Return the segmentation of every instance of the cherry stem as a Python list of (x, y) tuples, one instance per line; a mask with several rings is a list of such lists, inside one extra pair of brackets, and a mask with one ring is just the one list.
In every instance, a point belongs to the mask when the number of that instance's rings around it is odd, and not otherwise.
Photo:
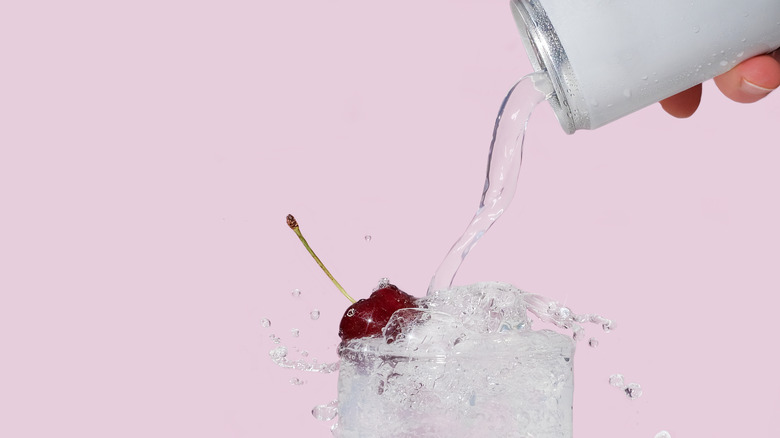
[(287, 220), (287, 224), (295, 233), (304, 246), (319, 266), (325, 273), (345, 297), (353, 303), (356, 302), (337, 281), (321, 261), (311, 248), (302, 234), (300, 230), (297, 222), (293, 215), (288, 214), (286, 220)]

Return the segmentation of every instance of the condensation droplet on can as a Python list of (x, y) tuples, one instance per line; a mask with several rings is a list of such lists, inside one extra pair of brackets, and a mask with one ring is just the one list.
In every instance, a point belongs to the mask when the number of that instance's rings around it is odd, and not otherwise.
[(623, 90), (623, 93), (624, 97), (629, 98), (632, 96), (632, 93), (630, 89), (627, 88)]
[(693, 32), (695, 33), (699, 33), (700, 31), (700, 27), (698, 26), (693, 26)]
[(291, 381), (289, 381), (292, 385), (299, 386), (304, 384), (306, 382), (296, 377), (293, 378), (289, 380)]
[(262, 318), (260, 322), (262, 327), (263, 327), (267, 328), (271, 326), (271, 321), (267, 318)]
[(300, 297), (301, 293), (301, 290), (296, 288), (291, 293), (292, 296), (295, 297)]
[(657, 433), (654, 438), (671, 438), (671, 436), (668, 432), (664, 430)]
[(728, 61), (724, 60), (720, 61), (719, 65), (722, 66), (726, 66), (728, 65)]
[(310, 316), (312, 320), (316, 320), (319, 319), (320, 315), (320, 311), (316, 309), (315, 309), (310, 312)]

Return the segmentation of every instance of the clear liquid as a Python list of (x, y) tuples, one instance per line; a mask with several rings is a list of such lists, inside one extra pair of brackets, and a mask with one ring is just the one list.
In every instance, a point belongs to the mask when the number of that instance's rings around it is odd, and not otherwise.
[(510, 205), (515, 194), (522, 160), (522, 150), (527, 122), (534, 107), (552, 95), (552, 86), (545, 70), (526, 75), (512, 87), (502, 103), (495, 124), (489, 151), (487, 172), (485, 185), (478, 209), (462, 236), (453, 245), (435, 273), (428, 288), (429, 295), (436, 291), (449, 289), (460, 266), (465, 258), (478, 241)]

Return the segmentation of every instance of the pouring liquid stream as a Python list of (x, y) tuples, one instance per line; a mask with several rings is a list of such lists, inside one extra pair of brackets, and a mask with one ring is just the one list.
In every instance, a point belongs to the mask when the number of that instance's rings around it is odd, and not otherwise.
[(478, 209), (464, 232), (451, 248), (439, 266), (431, 280), (428, 290), (429, 295), (436, 291), (449, 289), (460, 266), (465, 258), (473, 247), (510, 205), (516, 191), (522, 159), (522, 151), (527, 122), (535, 106), (550, 97), (554, 92), (546, 71), (537, 71), (522, 78), (510, 89), (501, 106), (495, 123), (492, 140), (490, 145), (485, 185)]

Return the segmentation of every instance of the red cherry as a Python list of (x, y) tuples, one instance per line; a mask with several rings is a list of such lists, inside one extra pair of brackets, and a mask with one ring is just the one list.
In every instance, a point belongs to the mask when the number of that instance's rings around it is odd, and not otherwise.
[(392, 284), (388, 284), (372, 293), (369, 298), (359, 300), (349, 307), (342, 318), (339, 329), (339, 335), (343, 341), (367, 337), (378, 337), (382, 335), (382, 331), (394, 312), (400, 309), (417, 307), (415, 297), (402, 291)]

